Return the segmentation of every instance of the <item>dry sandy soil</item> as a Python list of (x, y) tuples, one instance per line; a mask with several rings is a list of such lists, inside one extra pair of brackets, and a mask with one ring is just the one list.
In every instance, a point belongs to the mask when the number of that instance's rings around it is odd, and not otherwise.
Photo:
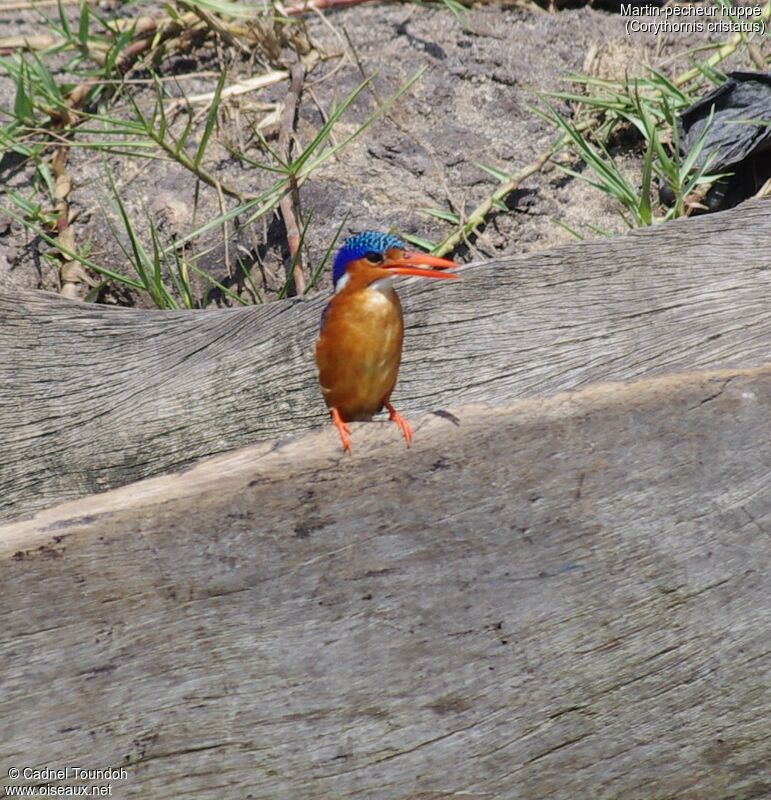
[[(586, 6), (549, 12), (533, 5), (486, 4), (457, 16), (438, 4), (428, 7), (396, 2), (365, 4), (305, 19), (307, 39), (322, 57), (305, 82), (296, 126), (298, 144), (307, 144), (321, 127), (324, 115), (366, 76), (375, 74), (370, 90), (362, 93), (333, 131), (339, 142), (418, 69), (426, 68), (420, 80), (390, 111), (312, 175), (299, 191), (303, 216), (311, 219), (304, 248), (311, 265), (320, 258), (346, 213), (345, 233), (371, 228), (388, 229), (440, 241), (452, 227), (420, 210), (429, 207), (468, 213), (496, 188), (495, 180), (477, 165), (481, 162), (512, 174), (534, 161), (554, 141), (555, 131), (529, 108), (539, 92), (566, 89), (565, 73), (588, 68), (605, 77), (641, 74), (648, 63), (675, 75), (690, 66), (693, 55), (682, 55), (711, 40), (707, 34), (626, 34), (624, 18), (613, 12)], [(463, 244), (454, 255), (461, 260), (537, 250), (574, 239), (560, 222), (589, 238), (596, 236), (589, 226), (616, 233), (624, 229), (616, 204), (598, 191), (548, 165), (508, 198), (509, 211), (495, 211), (471, 248)], [(134, 224), (146, 233), (148, 213), (168, 241), (220, 213), (216, 191), (198, 185), (190, 173), (171, 161), (139, 161), (113, 156), (106, 159)], [(77, 242), (88, 246), (93, 260), (126, 271), (126, 262), (104, 217), (116, 213), (107, 189), (103, 156), (75, 148), (68, 165), (74, 184), (71, 198)], [(288, 254), (284, 225), (273, 213), (251, 225), (227, 232), (231, 256), (239, 252), (267, 300), (282, 285)], [(243, 56), (234, 56), (209, 45), (166, 60), (161, 71), (172, 94), (212, 91), (224, 63), (233, 78), (247, 78), (255, 67)], [(0, 217), (0, 282), (56, 290), (59, 285), (57, 272), (41, 256), (43, 246), (7, 217)], [(236, 162), (218, 142), (207, 151), (206, 167), (218, 177), (251, 192), (267, 187), (273, 176)], [(223, 103), (219, 139), (238, 141), (243, 112), (250, 103), (281, 103), (287, 93), (287, 82)], [(198, 242), (199, 266), (227, 284), (222, 232), (219, 228)], [(35, 12), (0, 8), (3, 35), (40, 33), (44, 28)], [(7, 157), (0, 165), (0, 181), (30, 195), (30, 171)], [(631, 177), (639, 176), (640, 143), (621, 142), (617, 154)], [(106, 290), (99, 300), (143, 306), (149, 301), (131, 292)], [(13, 106), (13, 86), (6, 77), (0, 77), (0, 108)], [(743, 53), (723, 63), (721, 69), (752, 68)], [(134, 16), (136, 8), (112, 4), (104, 14)], [(138, 103), (152, 104), (150, 91), (137, 88)]]

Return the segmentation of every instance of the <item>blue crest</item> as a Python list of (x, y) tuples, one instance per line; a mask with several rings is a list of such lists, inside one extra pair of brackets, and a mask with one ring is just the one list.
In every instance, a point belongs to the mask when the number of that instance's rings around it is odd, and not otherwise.
[(345, 240), (338, 252), (333, 263), (333, 284), (337, 285), (338, 280), (342, 277), (349, 263), (364, 257), (369, 252), (383, 253), (392, 248), (406, 249), (405, 245), (397, 236), (374, 231), (366, 231)]

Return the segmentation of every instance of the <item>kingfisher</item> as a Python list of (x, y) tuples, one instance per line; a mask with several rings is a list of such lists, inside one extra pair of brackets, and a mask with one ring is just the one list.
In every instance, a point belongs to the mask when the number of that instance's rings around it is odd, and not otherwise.
[(389, 419), (399, 427), (408, 447), (413, 437), (410, 426), (391, 404), (390, 398), (396, 382), (401, 359), (404, 326), (401, 304), (393, 286), (395, 276), (416, 276), (426, 278), (451, 279), (459, 277), (454, 273), (442, 271), (457, 265), (452, 261), (409, 250), (398, 236), (367, 230), (344, 241), (333, 262), (333, 281), (335, 294), (324, 310), (315, 354), (322, 394), (338, 432), (345, 452), (351, 453), (350, 429), (346, 422), (367, 421), (384, 408), (389, 412)]

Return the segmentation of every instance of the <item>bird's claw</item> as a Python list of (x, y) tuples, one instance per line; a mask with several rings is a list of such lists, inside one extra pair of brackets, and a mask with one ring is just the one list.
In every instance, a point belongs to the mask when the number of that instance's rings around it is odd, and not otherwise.
[(345, 423), (336, 408), (330, 409), (332, 420), (338, 431), (344, 451), (351, 454), (351, 442), (350, 435), (351, 431), (349, 426)]
[(389, 412), (389, 419), (395, 423), (401, 430), (407, 445), (409, 447), (413, 438), (412, 430), (407, 422), (395, 409), (389, 402), (385, 402), (385, 406)]
[[(344, 451), (350, 454), (351, 450), (350, 428), (342, 418), (337, 408), (331, 408), (330, 411), (333, 422), (338, 431)], [(395, 423), (401, 431), (408, 447), (410, 446), (413, 438), (412, 430), (408, 423), (395, 409), (388, 401), (384, 403), (389, 413), (389, 419)]]

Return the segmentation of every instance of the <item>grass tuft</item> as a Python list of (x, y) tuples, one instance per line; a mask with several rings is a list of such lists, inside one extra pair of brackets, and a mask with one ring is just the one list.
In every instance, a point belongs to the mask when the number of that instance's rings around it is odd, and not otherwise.
[[(569, 102), (574, 106), (576, 118), (589, 113), (595, 115), (592, 124), (582, 126), (570, 121), (550, 104), (544, 109), (531, 106), (532, 110), (556, 128), (564, 138), (582, 166), (579, 170), (558, 161), (555, 165), (564, 173), (585, 182), (616, 200), (624, 210), (620, 214), (629, 227), (647, 226), (685, 215), (698, 205), (702, 195), (700, 191), (725, 175), (709, 172), (714, 153), (702, 160), (706, 137), (712, 120), (712, 114), (701, 136), (687, 156), (681, 156), (677, 115), (696, 100), (695, 93), (687, 93), (660, 71), (648, 67), (646, 78), (612, 81), (574, 73), (567, 77), (573, 84), (584, 87), (586, 93), (568, 92), (547, 93), (542, 96)], [(635, 131), (643, 145), (642, 167), (638, 181), (632, 181), (624, 172), (609, 149), (613, 136), (624, 129)], [(668, 207), (653, 205), (654, 177), (673, 199)]]
[[(95, 275), (99, 290), (87, 293), (93, 300), (112, 282), (141, 295), (162, 309), (205, 307), (214, 292), (231, 302), (261, 302), (264, 296), (253, 281), (249, 259), (242, 250), (230, 265), (230, 228), (235, 222), (241, 231), (273, 216), (284, 196), (297, 190), (381, 118), (421, 77), (423, 70), (415, 74), (342, 136), (335, 135), (353, 105), (371, 85), (372, 75), (323, 113), (324, 122), (306, 143), (289, 130), (295, 144), (291, 157), (271, 144), (263, 111), (265, 104), (240, 102), (235, 99), (287, 81), (292, 61), (308, 75), (321, 61), (298, 18), (283, 15), (281, 3), (242, 4), (222, 0), (180, 0), (165, 6), (162, 14), (124, 19), (107, 19), (88, 2), (73, 10), (60, 2), (51, 16), (38, 9), (47, 32), (31, 40), (13, 41), (14, 53), (0, 59), (0, 70), (14, 82), (15, 94), (12, 108), (0, 108), (0, 178), (7, 178), (10, 171), (30, 170), (35, 177), (30, 190), (4, 190), (9, 214), (58, 255), (55, 264), (78, 264), (69, 275)], [(90, 211), (104, 215), (111, 236), (126, 262), (121, 269), (104, 263), (75, 242), (74, 229), (56, 210), (56, 187), (50, 168), (57, 153), (77, 149), (101, 160), (110, 202)], [(137, 174), (160, 161), (172, 163), (195, 181), (197, 201), (203, 192), (213, 192), (221, 213), (165, 241), (150, 212), (133, 213), (122, 198), (123, 189), (109, 165), (119, 158), (123, 160), (121, 173)], [(205, 95), (172, 96), (172, 90), (181, 88), (180, 78), (166, 75), (168, 59), (213, 44), (225, 59), (213, 90)], [(228, 280), (218, 280), (197, 265), (207, 254), (224, 248)], [(211, 165), (226, 158), (245, 167), (243, 182), (224, 181)], [(309, 213), (301, 224), (300, 249), (292, 255), (292, 267), (297, 266), (313, 216)], [(256, 73), (246, 81), (237, 80), (238, 64), (251, 59)], [(228, 136), (227, 123), (235, 110), (241, 121), (241, 135)], [(306, 291), (318, 283), (319, 266), (310, 269)], [(293, 286), (276, 287), (278, 296), (285, 296)], [(273, 104), (271, 115), (277, 116), (281, 104)]]

